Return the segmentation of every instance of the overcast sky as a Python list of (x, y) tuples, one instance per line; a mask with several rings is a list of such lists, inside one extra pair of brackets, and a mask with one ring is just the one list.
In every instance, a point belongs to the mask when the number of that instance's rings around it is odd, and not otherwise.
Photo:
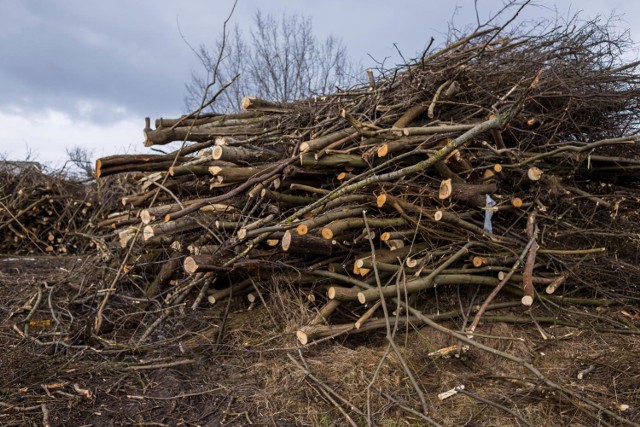
[[(192, 45), (213, 44), (232, 5), (232, 0), (189, 0), (181, 2), (164, 0), (110, 1), (72, 0), (0, 0), (0, 154), (10, 159), (24, 159), (29, 151), (36, 160), (59, 167), (66, 157), (65, 149), (80, 146), (91, 152), (93, 158), (116, 153), (142, 151), (144, 117), (176, 117), (183, 113), (184, 86), (193, 71), (201, 67), (182, 36)], [(390, 56), (394, 61), (394, 42), (409, 57), (421, 52), (432, 35), (438, 43), (444, 41), (448, 24), (452, 19), (458, 29), (476, 23), (474, 0), (340, 0), (240, 0), (231, 21), (247, 29), (256, 10), (279, 16), (285, 13), (298, 13), (312, 18), (316, 35), (322, 38), (332, 34), (342, 40), (351, 58), (366, 67), (373, 63), (368, 54), (379, 60)], [(558, 1), (554, 2), (539, 0), (536, 6), (528, 8), (525, 18), (550, 17), (557, 11), (564, 17), (580, 10), (585, 18), (600, 15), (610, 16), (613, 10), (623, 18), (618, 27), (624, 29), (640, 22), (640, 2), (607, 0)], [(501, 8), (501, 0), (477, 0), (482, 19)], [(640, 41), (638, 30), (632, 29), (633, 40)]]

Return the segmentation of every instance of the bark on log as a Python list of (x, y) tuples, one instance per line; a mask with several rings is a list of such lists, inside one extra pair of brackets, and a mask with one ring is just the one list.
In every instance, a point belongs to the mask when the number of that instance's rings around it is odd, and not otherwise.
[(310, 152), (314, 152), (320, 150), (337, 141), (341, 140), (345, 138), (355, 138), (358, 134), (352, 129), (343, 129), (343, 130), (335, 132), (307, 141), (300, 143), (300, 151), (303, 153)]
[(317, 325), (324, 324), (328, 323), (328, 319), (331, 314), (340, 306), (341, 302), (338, 300), (329, 300), (318, 312), (314, 318), (309, 322), (308, 326), (312, 326)]
[(245, 280), (235, 283), (225, 288), (221, 289), (216, 289), (210, 292), (206, 300), (212, 305), (217, 303), (227, 297), (230, 297), (242, 295), (244, 291), (245, 292), (253, 288), (253, 283), (251, 279), (245, 279)]
[(277, 164), (270, 163), (268, 164), (251, 167), (228, 167), (212, 166), (207, 169), (209, 173), (217, 178), (218, 182), (223, 183), (230, 183), (246, 181), (267, 171), (275, 167)]
[(348, 288), (340, 286), (335, 285), (328, 288), (327, 297), (331, 300), (338, 300), (342, 301), (357, 300), (357, 297), (360, 290), (356, 287)]
[[(97, 159), (95, 165), (95, 174), (98, 178), (125, 172), (144, 172), (168, 170), (168, 168), (174, 164), (174, 160), (175, 156), (171, 157), (167, 155), (116, 155)], [(186, 156), (181, 156), (175, 159), (175, 164), (180, 164), (189, 160)]]
[(282, 157), (279, 153), (269, 150), (264, 149), (260, 150), (252, 149), (240, 146), (227, 146), (217, 145), (212, 149), (211, 156), (212, 160), (220, 160), (238, 164), (241, 163), (255, 164), (272, 162), (278, 160)]
[(270, 101), (254, 97), (246, 96), (241, 100), (241, 109), (248, 111), (258, 111), (276, 113), (284, 113), (288, 112), (293, 111), (293, 107), (289, 104), (277, 102)]
[(536, 240), (538, 235), (538, 229), (535, 222), (536, 216), (536, 210), (535, 210), (529, 214), (527, 222), (526, 233), (527, 235), (533, 242), (527, 256), (523, 270), (523, 296), (521, 300), (522, 304), (526, 306), (530, 306), (533, 304), (534, 296), (534, 292), (535, 292), (532, 279), (533, 275), (533, 271), (539, 246)]
[(143, 235), (145, 242), (155, 236), (167, 235), (171, 235), (192, 230), (203, 227), (207, 222), (194, 217), (185, 217), (169, 222), (144, 226)]
[[(364, 218), (346, 218), (334, 221), (322, 229), (322, 237), (325, 239), (330, 240), (334, 237), (350, 229), (357, 228), (361, 229), (365, 227)], [(368, 220), (369, 226), (373, 228), (388, 227), (396, 227), (406, 225), (406, 220), (403, 218), (372, 218)]]
[(146, 148), (155, 145), (164, 145), (176, 141), (190, 141), (197, 142), (212, 141), (212, 146), (215, 137), (220, 136), (236, 136), (240, 135), (247, 136), (254, 136), (263, 134), (266, 132), (263, 127), (242, 126), (236, 127), (207, 128), (200, 126), (191, 128), (182, 127), (176, 128), (165, 128), (153, 130), (149, 129), (144, 129), (144, 135), (145, 139), (144, 144)]
[[(396, 297), (399, 286), (401, 294), (405, 292), (411, 294), (423, 290), (429, 289), (435, 286), (451, 284), (460, 284), (462, 285), (473, 284), (489, 286), (494, 286), (499, 283), (498, 279), (494, 277), (476, 275), (454, 274), (446, 275), (439, 275), (433, 279), (423, 278), (407, 282), (405, 287), (401, 285), (392, 285), (382, 288), (382, 294), (386, 297)], [(357, 300), (362, 304), (373, 301), (376, 301), (379, 297), (379, 289), (370, 289), (357, 292), (355, 299), (351, 294), (337, 293), (336, 299), (347, 300)]]
[(494, 193), (497, 191), (497, 187), (495, 183), (477, 184), (470, 184), (453, 182), (453, 179), (446, 179), (441, 182), (439, 194), (439, 199), (444, 200), (450, 198), (456, 201), (459, 201), (471, 207), (482, 208), (486, 206), (486, 199), (485, 195)]
[(363, 168), (367, 167), (367, 164), (360, 155), (338, 154), (328, 155), (320, 159), (316, 159), (312, 152), (300, 153), (300, 164), (302, 167), (321, 168), (335, 168), (348, 166), (355, 168)]
[(331, 256), (333, 249), (331, 242), (323, 239), (308, 235), (298, 235), (297, 233), (293, 233), (288, 229), (284, 234), (281, 242), (283, 251), (293, 253), (297, 255), (318, 255)]
[(216, 255), (192, 255), (184, 259), (183, 265), (184, 271), (188, 274), (192, 274), (202, 272), (226, 271), (230, 269), (222, 266), (226, 260), (226, 259)]
[(230, 120), (238, 120), (254, 118), (263, 116), (263, 114), (259, 112), (240, 112), (242, 113), (230, 114), (217, 114), (213, 113), (209, 114), (205, 113), (200, 114), (197, 119), (192, 117), (194, 115), (182, 116), (176, 119), (159, 118), (155, 120), (155, 128), (180, 127), (185, 127), (198, 126), (211, 123), (224, 123)]
[(331, 222), (339, 219), (356, 217), (361, 215), (364, 208), (354, 208), (350, 209), (345, 209), (327, 212), (322, 215), (313, 218), (302, 222), (295, 229), (297, 233), (302, 236), (307, 234), (308, 232)]
[[(176, 203), (173, 204), (156, 206), (156, 207), (146, 209), (142, 209), (139, 216), (142, 223), (146, 225), (154, 221), (163, 219), (165, 215), (178, 211), (184, 207)], [(200, 212), (212, 215), (223, 213), (232, 215), (238, 212), (237, 208), (233, 206), (225, 204), (212, 204), (204, 207), (199, 210)], [(184, 204), (188, 205), (196, 201), (190, 201)]]

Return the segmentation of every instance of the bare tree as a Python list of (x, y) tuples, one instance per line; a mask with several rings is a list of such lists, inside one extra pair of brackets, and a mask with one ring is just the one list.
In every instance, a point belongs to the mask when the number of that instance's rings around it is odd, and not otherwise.
[(68, 159), (63, 166), (61, 172), (65, 172), (72, 175), (84, 175), (87, 179), (91, 180), (95, 179), (95, 175), (92, 158), (92, 152), (83, 147), (75, 146), (72, 148), (67, 148), (66, 151)]
[[(312, 19), (298, 15), (284, 16), (279, 20), (270, 15), (264, 15), (258, 11), (254, 17), (248, 38), (237, 24), (224, 44), (219, 41), (213, 49), (201, 45), (197, 52), (204, 66), (205, 71), (209, 76), (214, 72), (218, 58), (221, 58), (218, 67), (218, 85), (221, 86), (239, 74), (239, 78), (220, 98), (211, 108), (217, 112), (229, 112), (238, 111), (242, 97), (249, 95), (271, 100), (283, 102), (331, 92), (337, 87), (353, 84), (353, 66), (349, 60), (343, 43), (332, 35), (321, 41), (313, 33)], [(191, 111), (199, 104), (208, 79), (194, 72), (191, 81), (187, 84), (186, 107)]]

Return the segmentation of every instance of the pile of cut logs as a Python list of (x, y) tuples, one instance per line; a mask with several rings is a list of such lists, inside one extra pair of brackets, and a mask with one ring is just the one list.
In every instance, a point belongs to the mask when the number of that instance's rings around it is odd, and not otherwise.
[(0, 165), (0, 254), (20, 255), (33, 254), (63, 255), (81, 252), (86, 249), (95, 248), (95, 244), (90, 235), (93, 231), (90, 226), (91, 220), (97, 213), (95, 207), (96, 195), (92, 186), (87, 186), (60, 175), (43, 173), (37, 163), (2, 161)]
[[(193, 308), (232, 296), (248, 296), (264, 282), (290, 282), (305, 290), (318, 315), (297, 332), (302, 344), (324, 336), (384, 327), (384, 320), (375, 320), (383, 298), (406, 299), (422, 309), (429, 290), (438, 285), (485, 286), (515, 295), (515, 304), (532, 305), (539, 298), (553, 299), (579, 285), (584, 292), (601, 292), (620, 266), (633, 260), (640, 224), (638, 117), (640, 112), (640, 82), (636, 63), (626, 65), (608, 48), (608, 36), (589, 23), (573, 32), (553, 31), (536, 36), (498, 38), (498, 28), (479, 31), (397, 70), (383, 71), (366, 86), (287, 104), (249, 97), (243, 100), (244, 113), (225, 115), (195, 113), (175, 119), (159, 119), (144, 128), (145, 147), (177, 143), (182, 145), (170, 154), (113, 156), (97, 160), (97, 177), (136, 171), (139, 191), (121, 199), (125, 209), (112, 214), (99, 225), (114, 229), (122, 253), (129, 252), (128, 269), (152, 260), (156, 266), (145, 290), (146, 298), (161, 298), (168, 307), (191, 296)], [(350, 304), (353, 321), (331, 326), (330, 315), (340, 304)], [(411, 315), (395, 321), (412, 321)]]

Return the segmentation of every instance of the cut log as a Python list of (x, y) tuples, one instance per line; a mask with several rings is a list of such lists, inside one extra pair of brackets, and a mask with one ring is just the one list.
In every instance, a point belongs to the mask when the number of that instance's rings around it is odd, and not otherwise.
[(410, 268), (414, 268), (418, 266), (419, 263), (418, 260), (411, 257), (407, 257), (406, 262), (405, 260), (405, 265)]
[(292, 111), (292, 107), (286, 103), (282, 103), (270, 101), (254, 97), (245, 96), (241, 101), (241, 108), (246, 111), (258, 111), (276, 113), (284, 113)]
[(203, 222), (194, 217), (184, 217), (176, 220), (164, 223), (145, 226), (143, 230), (143, 237), (145, 242), (155, 236), (167, 235), (171, 235), (196, 229), (203, 227)]
[[(446, 275), (440, 275), (432, 279), (426, 278), (417, 279), (406, 283), (406, 287), (401, 288), (401, 292), (406, 292), (410, 294), (437, 286), (449, 284), (473, 284), (489, 286), (494, 286), (498, 284), (498, 279), (494, 277), (483, 276), (479, 275), (451, 274)], [(371, 289), (358, 292), (355, 297), (349, 293), (337, 293), (335, 299), (356, 301), (357, 300), (362, 304), (377, 300), (380, 292), (378, 289)], [(382, 292), (385, 297), (395, 297), (398, 291), (397, 285), (390, 285), (382, 288)]]
[(282, 156), (278, 153), (270, 150), (265, 149), (261, 150), (251, 149), (239, 146), (229, 146), (217, 145), (212, 148), (211, 157), (214, 160), (220, 160), (235, 163), (242, 163), (255, 164), (271, 162), (278, 160)]
[(497, 187), (495, 183), (475, 184), (454, 183), (451, 179), (446, 179), (441, 182), (439, 193), (439, 199), (444, 200), (450, 198), (470, 206), (480, 208), (485, 207), (486, 203), (486, 199), (485, 195), (493, 193), (497, 191)]
[(184, 271), (188, 274), (203, 272), (226, 271), (230, 268), (223, 267), (225, 259), (214, 255), (192, 255), (184, 259), (183, 265)]
[[(322, 237), (325, 239), (330, 240), (334, 237), (350, 229), (358, 228), (362, 229), (365, 225), (363, 218), (347, 218), (334, 221), (322, 229)], [(369, 226), (373, 228), (383, 227), (388, 228), (406, 225), (406, 220), (403, 218), (372, 218), (368, 220)]]
[(188, 175), (199, 176), (205, 176), (209, 175), (209, 165), (180, 165), (182, 166), (169, 167), (169, 175), (173, 177)]
[(210, 128), (205, 128), (201, 126), (191, 128), (184, 127), (155, 129), (157, 130), (145, 129), (144, 133), (145, 140), (144, 144), (146, 148), (155, 145), (165, 145), (174, 141), (182, 141), (207, 142), (211, 145), (215, 145), (214, 138), (218, 136), (235, 136), (239, 135), (250, 136), (260, 135), (265, 133), (264, 128), (250, 124), (245, 126)]
[(312, 326), (317, 325), (324, 324), (328, 323), (328, 319), (331, 314), (340, 306), (341, 302), (338, 300), (332, 299), (327, 302), (318, 312), (314, 318), (310, 321), (308, 326)]
[(349, 209), (343, 209), (335, 211), (330, 211), (323, 214), (312, 219), (301, 222), (296, 228), (296, 233), (302, 236), (307, 234), (311, 230), (312, 230), (336, 220), (346, 218), (350, 218), (361, 215), (364, 208), (353, 208)]
[(452, 195), (453, 191), (452, 180), (450, 179), (446, 179), (441, 182), (439, 189), (438, 197), (441, 201), (442, 200), (448, 199)]
[(429, 105), (428, 103), (422, 103), (413, 106), (406, 111), (393, 125), (393, 128), (405, 128), (409, 125), (415, 120), (423, 114), (427, 112)]
[(359, 289), (354, 287), (352, 288), (348, 288), (340, 286), (336, 285), (329, 287), (327, 293), (327, 297), (331, 300), (356, 300), (358, 293)]
[(491, 266), (506, 266), (511, 265), (517, 261), (517, 257), (512, 255), (507, 255), (499, 256), (493, 255), (495, 256), (473, 256), (472, 261), (474, 267)]
[(357, 136), (357, 132), (354, 132), (353, 129), (345, 129), (340, 131), (339, 131), (313, 139), (309, 141), (302, 142), (300, 145), (300, 151), (303, 153), (310, 152), (314, 152), (320, 150), (337, 141), (341, 140), (345, 138), (353, 138)]
[(550, 295), (554, 293), (566, 280), (567, 276), (563, 274), (556, 279), (546, 287), (545, 292)]
[(276, 201), (284, 205), (295, 206), (303, 206), (308, 205), (316, 201), (317, 198), (288, 194), (280, 192), (273, 191), (266, 189), (262, 189), (260, 194), (262, 198)]
[(251, 279), (246, 279), (222, 289), (215, 289), (208, 295), (207, 300), (212, 306), (227, 297), (240, 296), (244, 295), (249, 292), (253, 289), (253, 283)]
[(97, 159), (95, 165), (95, 173), (96, 177), (105, 177), (111, 175), (127, 172), (140, 172), (163, 171), (168, 170), (174, 163), (178, 165), (188, 160), (186, 156), (171, 157), (168, 155), (117, 155)]
[(361, 156), (348, 154), (336, 154), (324, 156), (320, 159), (316, 159), (312, 153), (308, 152), (309, 153), (301, 153), (300, 158), (300, 165), (304, 167), (323, 168), (336, 168), (349, 166), (355, 168), (363, 168), (367, 167), (367, 163), (363, 160)]
[(385, 244), (388, 246), (391, 251), (395, 251), (404, 247), (405, 247), (405, 245), (404, 240), (400, 239), (392, 239), (390, 240), (384, 240)]
[(489, 169), (485, 169), (485, 170), (483, 173), (483, 181), (485, 182), (493, 180), (495, 177), (495, 173), (493, 170)]
[(217, 178), (219, 183), (230, 183), (247, 181), (251, 178), (259, 175), (276, 166), (276, 164), (266, 164), (261, 166), (249, 167), (226, 167), (212, 166), (208, 168), (208, 172)]
[[(175, 212), (185, 207), (176, 203), (174, 204), (157, 206), (152, 208), (144, 209), (140, 210), (140, 220), (145, 225), (157, 220), (163, 219), (165, 215)], [(199, 212), (213, 215), (222, 213), (235, 214), (238, 212), (236, 208), (230, 205), (222, 204), (211, 204), (205, 206), (199, 210)], [(188, 206), (189, 202), (185, 204)]]
[(355, 177), (356, 175), (353, 174), (348, 172), (342, 172), (337, 175), (337, 179), (340, 181), (344, 181), (349, 180)]
[(529, 214), (526, 231), (528, 238), (534, 240), (527, 254), (527, 258), (523, 268), (523, 275), (522, 284), (523, 296), (521, 300), (522, 304), (526, 306), (530, 306), (533, 304), (534, 296), (533, 275), (533, 271), (539, 246), (536, 240), (538, 232), (535, 222), (536, 212), (535, 210)]
[(536, 167), (532, 167), (527, 170), (527, 177), (532, 181), (539, 181), (543, 175), (543, 171), (540, 169)]
[[(379, 300), (374, 304), (356, 321), (354, 325), (355, 329), (361, 329), (364, 323), (367, 322), (374, 313), (378, 310), (381, 305), (382, 302), (383, 301)], [(337, 300), (332, 300), (335, 301), (339, 301)]]
[(283, 251), (293, 253), (297, 255), (318, 255), (331, 256), (334, 246), (329, 241), (308, 235), (300, 235), (296, 233), (292, 233), (291, 230), (287, 230), (284, 234), (281, 243)]
[(419, 146), (423, 149), (431, 148), (441, 142), (444, 139), (440, 137), (435, 137), (431, 140), (424, 136), (415, 136), (411, 137), (403, 137), (392, 140), (387, 140), (376, 148), (376, 156), (380, 158), (384, 158), (389, 156), (394, 153), (407, 152), (412, 150)]
[(399, 230), (401, 231), (385, 232), (380, 235), (380, 241), (399, 240), (401, 239), (406, 240), (411, 240), (416, 234), (416, 230)]
[(301, 345), (306, 345), (310, 342), (317, 339), (334, 335), (338, 335), (355, 328), (352, 323), (348, 325), (341, 325), (337, 326), (327, 325), (328, 326), (323, 325), (307, 326), (300, 329), (296, 332), (296, 336)]

